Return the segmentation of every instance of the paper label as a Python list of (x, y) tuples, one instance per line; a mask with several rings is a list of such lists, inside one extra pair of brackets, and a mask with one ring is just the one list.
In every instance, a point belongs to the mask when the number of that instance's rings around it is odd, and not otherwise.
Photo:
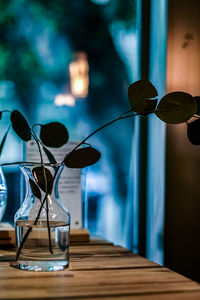
[[(62, 172), (61, 177), (59, 183), (59, 192), (60, 198), (64, 205), (69, 211), (71, 215), (71, 228), (82, 228), (82, 195), (81, 190), (82, 192), (81, 185), (81, 169), (72, 169), (65, 167)], [(57, 162), (62, 162), (66, 154), (75, 147), (79, 143), (71, 141), (59, 148), (48, 148), (54, 156)], [(35, 141), (30, 141), (26, 143), (26, 152), (25, 150), (26, 157), (26, 161), (31, 162), (40, 162), (40, 158), (38, 149), (37, 145)], [(43, 150), (42, 149), (43, 160), (48, 163), (49, 162)]]

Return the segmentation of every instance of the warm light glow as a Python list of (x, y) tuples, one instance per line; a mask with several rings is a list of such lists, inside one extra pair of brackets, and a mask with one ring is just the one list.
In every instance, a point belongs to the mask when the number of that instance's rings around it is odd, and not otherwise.
[(74, 61), (71, 62), (69, 66), (70, 83), (71, 87), (71, 92), (73, 96), (79, 98), (83, 98), (87, 97), (88, 93), (89, 77), (88, 78), (89, 67), (86, 55), (85, 53), (77, 53)]
[(65, 105), (70, 106), (75, 106), (75, 100), (73, 96), (69, 94), (59, 94), (55, 97), (54, 104), (57, 106), (61, 106)]
[(76, 91), (76, 92), (80, 94), (84, 89), (84, 83), (82, 79), (78, 78), (77, 78), (74, 83), (74, 88)]

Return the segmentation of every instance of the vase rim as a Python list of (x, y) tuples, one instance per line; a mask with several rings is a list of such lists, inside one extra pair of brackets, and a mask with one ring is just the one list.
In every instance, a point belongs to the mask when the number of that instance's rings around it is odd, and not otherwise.
[(33, 166), (42, 166), (57, 167), (64, 166), (64, 163), (49, 163), (43, 162), (45, 163), (37, 162), (23, 162), (19, 164), (21, 168), (22, 167), (31, 166), (29, 167)]

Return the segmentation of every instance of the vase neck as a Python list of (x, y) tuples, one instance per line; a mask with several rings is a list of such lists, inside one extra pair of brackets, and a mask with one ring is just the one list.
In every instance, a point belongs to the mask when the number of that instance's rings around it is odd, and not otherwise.
[(26, 196), (25, 198), (33, 194), (33, 196), (37, 198), (41, 201), (42, 198), (47, 194), (54, 197), (59, 197), (58, 194), (58, 184), (64, 165), (53, 165), (47, 164), (43, 165), (39, 164), (24, 164), (20, 166), (23, 173), (25, 177), (26, 183)]

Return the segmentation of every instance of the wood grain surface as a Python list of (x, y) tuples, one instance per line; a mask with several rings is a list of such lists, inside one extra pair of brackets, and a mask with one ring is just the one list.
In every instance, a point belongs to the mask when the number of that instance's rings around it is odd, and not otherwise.
[[(9, 223), (5, 222), (0, 222), (0, 245), (15, 245), (15, 230), (13, 226)], [(84, 228), (79, 228), (81, 229), (71, 229), (70, 232), (70, 241), (71, 243), (88, 242), (90, 238), (90, 235), (88, 230)], [(48, 239), (46, 242), (48, 243)], [(33, 238), (33, 233), (32, 236)]]
[(70, 267), (64, 271), (54, 272), (35, 272), (23, 271), (10, 267), (10, 262), (15, 259), (15, 253), (13, 248), (0, 249), (0, 299), (49, 299), (53, 300), (76, 299), (117, 299), (160, 300), (166, 300), (170, 299), (177, 300), (195, 300), (200, 299), (200, 285), (193, 281), (153, 262), (132, 253), (126, 249), (101, 240), (96, 239), (91, 241), (73, 245), (70, 248)]

